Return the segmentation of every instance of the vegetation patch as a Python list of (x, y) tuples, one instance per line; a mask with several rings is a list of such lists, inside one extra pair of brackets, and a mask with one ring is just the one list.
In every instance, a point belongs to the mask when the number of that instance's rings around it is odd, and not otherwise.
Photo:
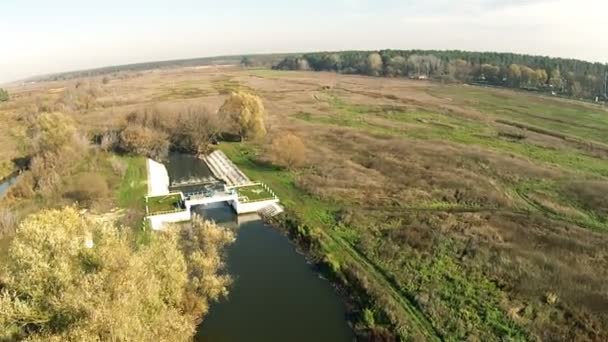
[(244, 203), (255, 202), (269, 200), (274, 199), (275, 197), (274, 193), (266, 186), (263, 184), (257, 184), (251, 185), (242, 186), (235, 188), (238, 194), (239, 200)]
[(183, 206), (182, 199), (180, 194), (170, 194), (163, 196), (147, 197), (147, 203), (148, 215), (158, 215), (168, 213), (177, 212), (185, 210)]

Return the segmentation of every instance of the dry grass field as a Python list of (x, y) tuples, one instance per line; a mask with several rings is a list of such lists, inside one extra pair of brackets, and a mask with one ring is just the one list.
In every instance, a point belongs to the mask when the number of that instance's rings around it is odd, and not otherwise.
[(306, 166), (290, 172), (261, 163), (267, 141), (219, 145), (252, 178), (267, 183), (302, 222), (326, 238), (323, 249), (344, 283), (357, 284), (367, 291), (367, 307), (361, 323), (378, 335), (385, 331), (407, 338), (483, 341), (497, 340), (608, 341), (608, 111), (595, 105), (506, 90), (395, 79), (317, 73), (228, 68), (187, 68), (114, 75), (106, 85), (97, 79), (42, 83), (9, 88), (14, 100), (0, 106), (0, 164), (22, 155), (12, 132), (20, 126), (20, 117), (33, 106), (66, 112), (88, 133), (119, 125), (128, 113), (143, 107), (197, 103), (216, 111), (231, 90), (242, 89), (260, 95), (268, 112), (269, 138), (288, 130), (303, 139), (307, 149)]

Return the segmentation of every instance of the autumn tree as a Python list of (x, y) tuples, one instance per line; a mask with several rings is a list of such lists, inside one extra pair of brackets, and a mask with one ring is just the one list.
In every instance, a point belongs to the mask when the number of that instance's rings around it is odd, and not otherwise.
[[(198, 222), (189, 227), (187, 235), (194, 238), (185, 244), (184, 233), (179, 234), (176, 227), (151, 236), (148, 244), (135, 248), (126, 230), (88, 219), (71, 207), (60, 210), (48, 210), (31, 216), (19, 225), (1, 273), (3, 277), (0, 281), (0, 340), (63, 341), (187, 341), (191, 339), (202, 313), (206, 312), (207, 302), (226, 295), (229, 278), (218, 274), (222, 266), (222, 249), (234, 240), (232, 233), (209, 222)], [(193, 309), (192, 299), (199, 301)]]
[(199, 106), (189, 106), (177, 110), (175, 119), (176, 124), (168, 130), (172, 144), (176, 148), (198, 154), (207, 152), (211, 143), (217, 139), (223, 127), (223, 124), (217, 114), (212, 112), (205, 107)]
[(232, 129), (238, 133), (242, 138), (253, 139), (260, 138), (266, 134), (266, 129), (265, 125), (266, 113), (264, 106), (261, 100), (258, 96), (248, 93), (238, 91), (231, 94), (219, 110), (220, 115), (226, 117)]
[(522, 71), (520, 66), (516, 64), (511, 64), (508, 68), (507, 75), (508, 78), (508, 82), (513, 86), (517, 86), (520, 84), (522, 76)]
[(560, 71), (559, 69), (555, 69), (551, 71), (549, 81), (550, 86), (554, 87), (556, 89), (561, 89), (563, 84), (563, 82)]
[(370, 75), (377, 76), (381, 74), (383, 70), (383, 63), (381, 55), (377, 53), (373, 53), (368, 55), (367, 62), (367, 67), (369, 76)]
[(167, 156), (169, 148), (168, 135), (161, 131), (135, 124), (130, 124), (121, 131), (119, 145), (124, 151), (139, 155), (143, 155), (155, 159), (162, 159)]
[(58, 152), (63, 148), (70, 145), (73, 141), (75, 136), (76, 130), (75, 124), (71, 118), (59, 112), (45, 113), (39, 114), (29, 126), (26, 131), (23, 139), (25, 139), (25, 145), (29, 147), (29, 153), (36, 154), (40, 154), (46, 152)]
[(298, 167), (303, 165), (306, 159), (306, 149), (304, 144), (299, 137), (291, 133), (287, 133), (274, 138), (272, 141), (268, 151), (268, 158), (273, 164), (285, 167), (290, 169)]
[(59, 112), (37, 113), (25, 116), (24, 120), (28, 125), (21, 130), (15, 130), (15, 135), (19, 137), (22, 141), (21, 145), (24, 153), (30, 155), (29, 172), (30, 177), (24, 178), (31, 180), (32, 191), (39, 191), (45, 194), (52, 194), (62, 175), (81, 157), (82, 147), (86, 149), (87, 145), (78, 144), (75, 124), (71, 118)]

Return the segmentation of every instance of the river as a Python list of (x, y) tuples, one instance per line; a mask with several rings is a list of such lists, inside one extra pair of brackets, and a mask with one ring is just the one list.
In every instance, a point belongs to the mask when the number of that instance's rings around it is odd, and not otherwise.
[[(355, 336), (347, 323), (345, 305), (328, 281), (320, 277), (315, 270), (280, 231), (264, 223), (256, 216), (237, 217), (229, 206), (223, 205), (215, 208), (198, 208), (198, 213), (228, 228), (235, 228), (237, 232), (237, 240), (227, 249), (227, 271), (234, 279), (228, 298), (212, 304), (210, 311), (197, 330), (196, 341), (230, 342), (237, 341), (263, 341), (267, 342), (302, 341), (352, 341)], [(167, 167), (170, 175), (207, 176), (207, 167), (200, 168), (201, 175), (195, 172), (175, 171), (180, 169), (179, 165), (198, 169), (198, 162), (190, 160), (183, 155), (172, 154)]]

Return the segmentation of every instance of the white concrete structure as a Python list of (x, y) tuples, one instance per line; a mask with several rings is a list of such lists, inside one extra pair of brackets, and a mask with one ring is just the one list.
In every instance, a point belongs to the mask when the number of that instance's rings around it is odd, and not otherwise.
[[(261, 213), (262, 215), (273, 216), (283, 211), (278, 198), (266, 185), (252, 182), (231, 162), (223, 152), (216, 151), (203, 159), (217, 178), (224, 180), (223, 191), (191, 193), (179, 193), (186, 209), (179, 211), (149, 215), (147, 217), (152, 229), (162, 231), (164, 224), (182, 222), (191, 220), (193, 207), (198, 206), (207, 206), (212, 207), (220, 203), (227, 203), (232, 206), (237, 214)], [(167, 170), (164, 165), (148, 158), (147, 164), (148, 174), (148, 197), (165, 196), (170, 194), (169, 188), (170, 182)], [(248, 201), (246, 197), (239, 198), (239, 194), (236, 187), (260, 185), (269, 192), (271, 199), (256, 201)]]
[(279, 203), (279, 199), (273, 199), (261, 201), (241, 203), (237, 200), (232, 202), (231, 204), (235, 210), (237, 214), (241, 214), (254, 213), (258, 212), (274, 204)]
[(251, 184), (251, 180), (239, 169), (231, 161), (222, 151), (217, 150), (206, 156), (203, 159), (215, 177), (224, 181), (227, 185), (232, 186)]
[(191, 210), (185, 210), (180, 212), (179, 212), (148, 216), (148, 218), (150, 225), (153, 230), (162, 230), (164, 225), (169, 223), (173, 223), (189, 221), (191, 220)]
[(230, 203), (234, 201), (238, 201), (238, 196), (236, 191), (216, 193), (212, 196), (209, 197), (192, 195), (185, 201), (186, 206), (189, 210), (192, 206), (203, 205), (207, 205), (215, 203), (224, 202), (228, 202)]
[(148, 185), (148, 196), (161, 196), (169, 194), (169, 187), (170, 183), (168, 173), (166, 167), (162, 164), (155, 161), (151, 159), (147, 159)]

